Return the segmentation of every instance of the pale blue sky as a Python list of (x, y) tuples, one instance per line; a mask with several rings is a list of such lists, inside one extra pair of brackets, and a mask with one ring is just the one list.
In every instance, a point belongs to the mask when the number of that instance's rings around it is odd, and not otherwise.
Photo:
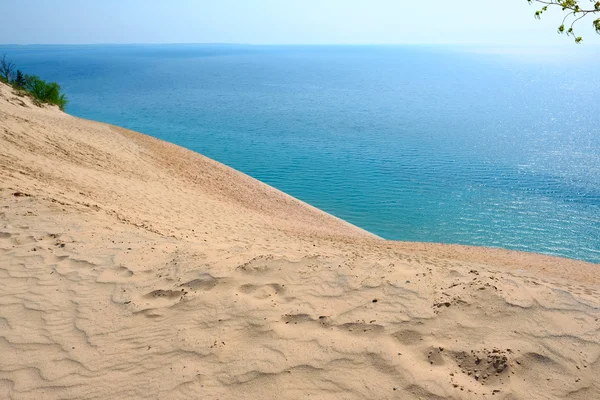
[[(14, 0), (4, 3), (0, 17), (0, 44), (48, 44), (115, 43), (240, 43), (263, 44), (348, 44), (465, 43), (506, 44), (569, 44), (571, 39), (556, 34), (556, 27), (560, 24), (561, 12), (557, 9), (540, 22), (533, 18), (534, 7), (529, 6), (526, 0), (257, 0)], [(600, 36), (592, 32), (590, 20), (581, 22), (579, 29), (586, 43), (600, 43)]]

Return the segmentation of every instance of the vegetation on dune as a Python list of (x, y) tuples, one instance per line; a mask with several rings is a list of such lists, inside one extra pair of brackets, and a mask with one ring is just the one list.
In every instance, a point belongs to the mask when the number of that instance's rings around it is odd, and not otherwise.
[(67, 100), (64, 94), (61, 94), (61, 87), (55, 82), (47, 82), (34, 75), (25, 75), (23, 88), (41, 102), (58, 105), (61, 110), (64, 110), (67, 103)]
[(9, 83), (16, 67), (15, 64), (10, 61), (6, 59), (6, 55), (4, 55), (2, 59), (0, 61), (0, 75), (2, 79), (3, 82), (8, 83)]
[[(535, 3), (539, 3), (544, 5), (541, 9), (537, 10), (534, 15), (539, 20), (544, 12), (548, 11), (549, 7), (560, 7), (565, 14), (562, 22), (558, 29), (558, 33), (565, 34), (574, 38), (575, 43), (580, 43), (584, 39), (580, 36), (577, 36), (574, 31), (574, 27), (577, 22), (590, 15), (600, 15), (600, 1), (594, 0), (590, 0), (590, 5), (586, 7), (583, 4), (583, 0), (527, 0), (530, 4)], [(592, 21), (592, 24), (596, 33), (600, 34), (600, 17)]]
[(0, 60), (0, 81), (12, 85), (15, 89), (29, 93), (33, 98), (42, 103), (57, 105), (62, 110), (64, 110), (68, 101), (65, 94), (61, 93), (61, 88), (59, 84), (55, 82), (47, 82), (34, 75), (26, 75), (21, 71), (16, 69), (16, 65), (7, 59), (5, 54)]

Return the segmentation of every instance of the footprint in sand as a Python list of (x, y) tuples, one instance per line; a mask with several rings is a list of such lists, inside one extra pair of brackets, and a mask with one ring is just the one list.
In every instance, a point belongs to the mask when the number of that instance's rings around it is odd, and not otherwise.
[(404, 345), (413, 345), (423, 340), (423, 336), (417, 331), (408, 329), (406, 330), (399, 331), (391, 335), (397, 340)]
[(219, 283), (219, 279), (215, 278), (207, 273), (202, 273), (200, 277), (192, 280), (180, 285), (180, 287), (189, 289), (189, 291), (209, 291), (213, 289)]
[(266, 299), (277, 296), (281, 296), (285, 293), (285, 289), (282, 285), (275, 283), (260, 285), (247, 284), (241, 285), (238, 289), (239, 292), (243, 294), (249, 295), (256, 299), (266, 300)]
[(123, 283), (128, 281), (134, 274), (131, 270), (124, 266), (119, 266), (112, 269), (107, 269), (102, 272), (96, 281), (99, 283)]

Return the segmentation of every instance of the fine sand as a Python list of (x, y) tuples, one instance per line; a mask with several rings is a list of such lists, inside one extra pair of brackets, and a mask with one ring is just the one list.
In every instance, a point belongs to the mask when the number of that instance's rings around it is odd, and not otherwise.
[(578, 261), (494, 249), (385, 241), (203, 156), (135, 132), (70, 116), (52, 107), (39, 107), (0, 83), (0, 399), (560, 399), (600, 399), (600, 266)]

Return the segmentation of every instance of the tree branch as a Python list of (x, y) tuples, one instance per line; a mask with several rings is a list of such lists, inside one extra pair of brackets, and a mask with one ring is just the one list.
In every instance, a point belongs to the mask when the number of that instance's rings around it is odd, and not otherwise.
[[(573, 36), (576, 43), (580, 43), (582, 40), (582, 36), (576, 36), (574, 32), (574, 27), (577, 22), (591, 14), (595, 14), (600, 13), (600, 1), (590, 0), (590, 2), (594, 3), (594, 8), (590, 9), (581, 9), (580, 4), (581, 0), (527, 0), (529, 4), (536, 3), (545, 4), (540, 10), (536, 11), (534, 15), (536, 19), (540, 19), (543, 13), (547, 11), (549, 6), (554, 6), (561, 7), (562, 11), (568, 11), (564, 17), (562, 23), (558, 28), (558, 33), (565, 33), (565, 24), (570, 17), (574, 18), (566, 32), (567, 35)], [(592, 24), (596, 32), (600, 35), (600, 18), (593, 21)]]

